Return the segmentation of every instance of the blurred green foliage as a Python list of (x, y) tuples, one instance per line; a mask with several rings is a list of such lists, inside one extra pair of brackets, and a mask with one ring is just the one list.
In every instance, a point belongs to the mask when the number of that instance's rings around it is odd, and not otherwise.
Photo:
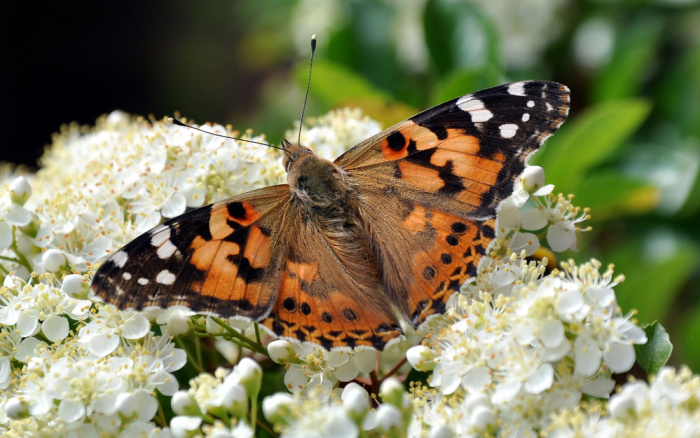
[[(591, 209), (593, 231), (580, 234), (578, 253), (562, 254), (582, 262), (592, 257), (616, 265), (616, 271), (627, 278), (616, 289), (623, 312), (637, 309), (640, 323), (662, 322), (674, 344), (672, 363), (688, 363), (695, 372), (700, 372), (700, 231), (700, 43), (700, 7), (696, 1), (648, 0), (519, 0), (429, 0), (407, 1), (275, 0), (267, 2), (234, 2), (228, 10), (217, 12), (231, 19), (236, 35), (237, 77), (252, 78), (245, 113), (237, 112), (231, 121), (238, 128), (252, 127), (267, 134), (270, 141), (278, 141), (299, 115), (308, 71), (309, 36), (318, 33), (318, 50), (312, 78), (308, 114), (319, 115), (334, 107), (356, 105), (387, 127), (439, 102), (479, 89), (521, 79), (551, 79), (568, 85), (572, 91), (572, 110), (568, 121), (532, 160), (545, 168), (548, 182), (556, 184), (558, 191), (576, 194), (575, 203)], [(196, 20), (213, 11), (185, 1), (179, 5)]]

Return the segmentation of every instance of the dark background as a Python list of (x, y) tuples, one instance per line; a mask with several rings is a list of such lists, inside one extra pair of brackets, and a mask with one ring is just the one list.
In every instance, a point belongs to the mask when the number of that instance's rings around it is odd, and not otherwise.
[[(0, 2), (0, 115), (4, 128), (0, 160), (33, 166), (54, 133), (65, 123), (93, 124), (96, 118), (117, 109), (145, 116), (152, 114), (158, 118), (172, 114), (177, 110), (196, 120), (229, 123), (255, 111), (257, 90), (264, 77), (254, 72), (266, 66), (242, 46), (240, 21), (241, 7), (229, 1), (214, 0), (205, 2), (164, 1), (50, 2)], [(286, 56), (291, 59), (296, 55), (290, 47)], [(268, 77), (275, 73), (273, 69), (265, 72)]]

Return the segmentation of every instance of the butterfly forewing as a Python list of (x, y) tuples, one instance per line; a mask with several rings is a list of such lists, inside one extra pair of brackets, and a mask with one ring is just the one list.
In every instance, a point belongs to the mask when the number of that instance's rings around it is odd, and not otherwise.
[(512, 193), (515, 179), (523, 170), (527, 158), (565, 121), (569, 108), (569, 90), (560, 84), (542, 81), (529, 81), (500, 86), (464, 96), (423, 112), (379, 134), (347, 152), (336, 161), (356, 183), (364, 214), (368, 218), (383, 270), (383, 285), (408, 321), (417, 326), (433, 314), (444, 312), (446, 300), (470, 277), (475, 275), (478, 263), (495, 235), (493, 218), (498, 204)]
[(288, 186), (282, 185), (258, 190), (192, 211), (162, 224), (135, 239), (106, 260), (95, 274), (92, 284), (93, 291), (107, 302), (124, 309), (142, 309), (152, 307), (184, 306), (197, 312), (226, 316), (241, 316), (257, 320), (267, 315), (275, 300), (286, 247), (279, 234), (284, 212), (290, 197)]

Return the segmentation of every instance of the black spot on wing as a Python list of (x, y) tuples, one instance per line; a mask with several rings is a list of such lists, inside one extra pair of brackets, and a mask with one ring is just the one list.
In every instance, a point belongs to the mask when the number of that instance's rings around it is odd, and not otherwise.
[(406, 145), (406, 140), (404, 136), (400, 132), (396, 131), (392, 133), (387, 137), (387, 146), (392, 150), (398, 152), (404, 149)]
[(247, 213), (242, 202), (228, 202), (227, 205), (228, 212), (231, 217), (235, 219), (241, 220), (246, 218)]

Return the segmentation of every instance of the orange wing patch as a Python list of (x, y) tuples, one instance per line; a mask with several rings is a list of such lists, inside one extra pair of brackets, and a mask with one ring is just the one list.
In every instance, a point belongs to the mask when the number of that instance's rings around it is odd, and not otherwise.
[[(414, 280), (408, 288), (409, 309), (411, 322), (417, 326), (425, 322), (428, 317), (434, 314), (444, 313), (447, 301), (452, 294), (457, 291), (465, 281), (476, 275), (478, 264), (494, 236), (495, 219), (483, 221), (467, 220), (443, 212), (431, 210), (426, 215), (426, 224), (433, 236), (426, 245), (414, 252), (412, 261)], [(421, 241), (418, 235), (416, 241)]]
[(359, 346), (370, 347), (381, 350), (393, 339), (404, 335), (395, 316), (383, 313), (378, 309), (364, 307), (358, 302), (341, 293), (330, 290), (332, 286), (327, 284), (320, 278), (317, 265), (309, 263), (297, 263), (288, 260), (286, 269), (281, 280), (276, 303), (270, 314), (262, 323), (278, 336), (316, 343), (327, 349), (347, 347), (354, 348)]
[(209, 226), (210, 232), (214, 239), (224, 239), (235, 230), (241, 227), (250, 225), (261, 217), (260, 215), (250, 203), (246, 202), (233, 202), (229, 203), (221, 202), (223, 203), (214, 204), (212, 208)]

